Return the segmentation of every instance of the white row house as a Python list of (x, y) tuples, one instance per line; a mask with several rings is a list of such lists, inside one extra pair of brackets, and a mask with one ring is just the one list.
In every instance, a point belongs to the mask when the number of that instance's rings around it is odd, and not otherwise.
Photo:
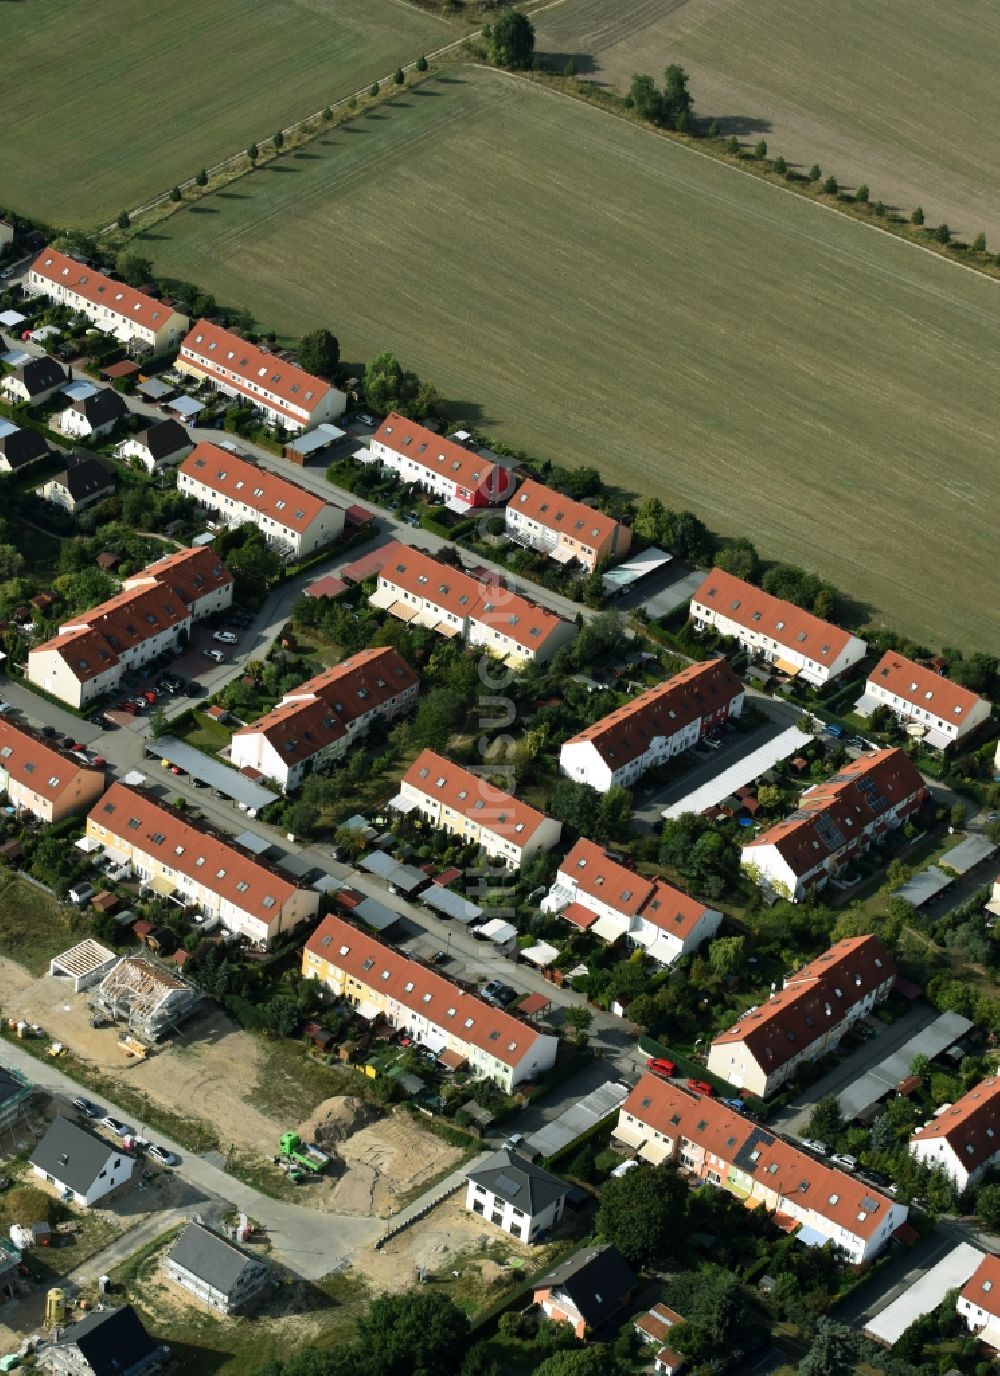
[(413, 484), (439, 498), (452, 509), (460, 511), (502, 503), (513, 493), (516, 483), (515, 475), (500, 463), (487, 458), (455, 441), (443, 438), (427, 428), (396, 413), (390, 413), (369, 441), (370, 450), (383, 469), (395, 473), (402, 482)]
[(932, 670), (891, 651), (885, 654), (868, 676), (863, 694), (854, 707), (861, 716), (869, 716), (878, 707), (885, 706), (902, 722), (912, 723), (923, 728), (926, 742), (937, 749), (946, 749), (969, 734), (991, 717), (991, 702)]
[(134, 340), (157, 352), (164, 351), (176, 344), (189, 325), (188, 317), (174, 310), (170, 305), (74, 260), (50, 247), (42, 251), (31, 266), (25, 281), (25, 288), (29, 294), (44, 296), (84, 315), (99, 329), (114, 336), (126, 344)]
[(977, 1181), (1000, 1160), (1000, 1078), (991, 1078), (981, 1082), (954, 1103), (943, 1105), (929, 1122), (916, 1129), (910, 1139), (909, 1150), (916, 1159), (944, 1173), (955, 1185), (959, 1192)]

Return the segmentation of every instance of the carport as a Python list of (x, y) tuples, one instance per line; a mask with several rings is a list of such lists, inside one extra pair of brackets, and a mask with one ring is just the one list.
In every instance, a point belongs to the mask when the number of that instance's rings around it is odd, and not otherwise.
[(728, 767), (715, 777), (663, 810), (662, 815), (665, 819), (673, 820), (685, 813), (700, 814), (717, 805), (741, 788), (759, 778), (780, 761), (796, 753), (813, 740), (812, 735), (795, 726), (790, 726), (770, 741)]
[(173, 737), (167, 736), (145, 743), (146, 754), (177, 766), (221, 794), (230, 798), (245, 811), (253, 815), (268, 804), (276, 800), (279, 795), (264, 788), (224, 763), (212, 759), (193, 747)]
[(420, 897), (420, 901), (446, 918), (452, 918), (467, 924), (477, 920), (483, 916), (483, 909), (454, 892), (433, 883)]
[(950, 1290), (962, 1288), (976, 1271), (985, 1254), (969, 1243), (962, 1242), (863, 1327), (865, 1333), (891, 1348), (918, 1319), (938, 1308)]
[(618, 1111), (630, 1092), (629, 1085), (608, 1081), (584, 1097), (526, 1139), (527, 1154), (531, 1157), (549, 1157), (568, 1146), (589, 1130)]
[(838, 1103), (845, 1122), (850, 1122), (891, 1092), (910, 1074), (910, 1067), (916, 1056), (926, 1056), (930, 1061), (954, 1043), (972, 1027), (970, 1020), (954, 1012), (947, 1012), (940, 1015), (928, 1026), (905, 1043), (887, 1058), (874, 1066), (839, 1094)]

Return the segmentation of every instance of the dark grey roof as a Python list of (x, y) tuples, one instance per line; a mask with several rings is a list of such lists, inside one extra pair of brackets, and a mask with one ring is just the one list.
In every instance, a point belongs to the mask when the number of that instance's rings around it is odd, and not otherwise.
[(637, 1283), (637, 1278), (616, 1248), (610, 1244), (596, 1247), (588, 1247), (576, 1253), (547, 1275), (534, 1283), (534, 1289), (560, 1290), (567, 1293), (590, 1329), (596, 1329), (620, 1309)]
[(24, 383), (31, 396), (41, 392), (63, 384), (69, 379), (69, 373), (53, 358), (46, 356), (32, 359), (14, 369), (14, 376)]
[(127, 407), (121, 395), (111, 388), (102, 388), (87, 396), (76, 400), (72, 407), (86, 417), (92, 426), (96, 427), (119, 419), (127, 413)]
[(56, 1343), (58, 1347), (76, 1346), (95, 1376), (127, 1376), (128, 1372), (142, 1364), (156, 1352), (159, 1346), (149, 1335), (131, 1305), (126, 1305), (117, 1309), (92, 1312), (83, 1319), (64, 1330)]
[(171, 1261), (227, 1295), (234, 1289), (240, 1277), (247, 1268), (259, 1265), (255, 1258), (249, 1257), (235, 1246), (197, 1223), (189, 1223), (177, 1239), (170, 1253)]
[(3, 1067), (0, 1067), (0, 1107), (22, 1094), (29, 1088), (24, 1080), (18, 1078), (15, 1074)]
[(510, 1150), (502, 1149), (468, 1174), (467, 1178), (533, 1217), (568, 1192), (570, 1187), (548, 1171)]
[(170, 456), (191, 443), (186, 430), (180, 423), (172, 419), (165, 419), (138, 433), (135, 437), (136, 441), (148, 448), (154, 461)]
[(78, 454), (64, 472), (57, 475), (51, 480), (66, 489), (74, 500), (79, 500), (109, 487), (114, 488), (113, 476), (105, 465), (97, 457)]
[(39, 432), (30, 428), (22, 428), (0, 436), (0, 453), (5, 457), (10, 468), (15, 470), (43, 457), (50, 452), (48, 444)]
[(77, 1193), (85, 1194), (91, 1187), (112, 1156), (123, 1155), (122, 1151), (97, 1135), (62, 1117), (57, 1117), (36, 1147), (29, 1162)]

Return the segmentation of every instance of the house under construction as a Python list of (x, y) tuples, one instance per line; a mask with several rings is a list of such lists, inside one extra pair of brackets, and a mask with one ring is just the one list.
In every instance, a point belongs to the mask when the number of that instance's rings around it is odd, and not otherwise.
[(151, 1041), (160, 1039), (177, 1030), (182, 1022), (192, 1013), (202, 997), (201, 993), (173, 970), (149, 955), (123, 957), (105, 977), (95, 992), (93, 1000), (95, 1008), (126, 1024), (131, 1033)]

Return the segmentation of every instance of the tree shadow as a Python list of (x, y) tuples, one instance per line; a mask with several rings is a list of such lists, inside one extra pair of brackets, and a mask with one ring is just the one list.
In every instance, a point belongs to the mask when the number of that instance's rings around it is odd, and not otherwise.
[(295, 151), (292, 155), (295, 159), (302, 160), (320, 160), (320, 155), (314, 153), (302, 151)]
[(240, 200), (249, 198), (246, 194), (237, 192), (220, 190), (214, 194), (219, 198), (230, 200), (235, 199)]
[(140, 231), (135, 237), (140, 240), (149, 241), (155, 241), (159, 240), (166, 241), (170, 236), (162, 234), (158, 234), (151, 231)]
[(545, 52), (543, 57), (548, 69), (557, 74), (563, 73), (568, 63), (572, 62), (575, 66), (577, 76), (590, 76), (598, 70), (598, 66), (591, 54), (576, 52)]
[(738, 136), (762, 135), (770, 132), (773, 126), (769, 120), (747, 115), (730, 115), (726, 116), (710, 115), (699, 115), (699, 125), (706, 129), (713, 121), (719, 125), (720, 134), (727, 137)]
[(267, 164), (261, 170), (278, 173), (299, 173), (302, 169), (290, 166), (285, 163), (272, 162)]
[(447, 401), (442, 409), (449, 424), (459, 421), (477, 428), (498, 424), (498, 418), (490, 416), (486, 413), (479, 402), (473, 401), (452, 399)]
[(201, 205), (192, 205), (188, 207), (190, 213), (195, 214), (216, 214), (220, 213), (219, 208)]
[(427, 97), (431, 96), (440, 98), (443, 93), (430, 88), (430, 86), (425, 84), (412, 90), (411, 93), (414, 97)]

